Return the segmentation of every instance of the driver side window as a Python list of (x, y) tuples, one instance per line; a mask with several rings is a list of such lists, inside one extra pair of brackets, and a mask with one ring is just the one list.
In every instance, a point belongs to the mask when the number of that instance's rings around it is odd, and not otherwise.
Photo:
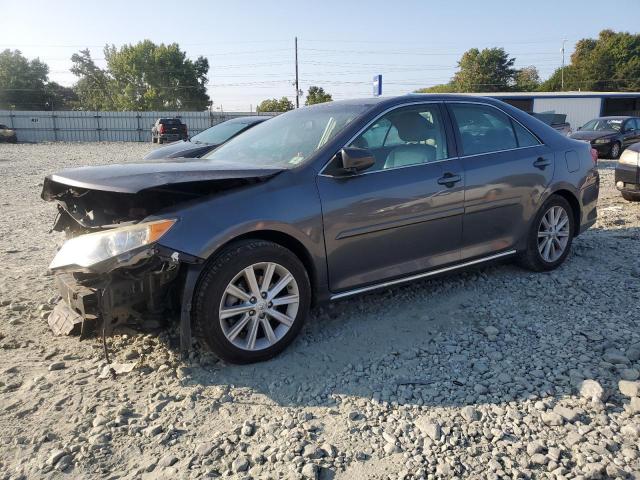
[(366, 148), (372, 153), (376, 160), (376, 164), (367, 171), (385, 170), (437, 161), (448, 158), (448, 153), (445, 130), (439, 106), (435, 104), (428, 104), (397, 109), (380, 118), (352, 142), (348, 147)]

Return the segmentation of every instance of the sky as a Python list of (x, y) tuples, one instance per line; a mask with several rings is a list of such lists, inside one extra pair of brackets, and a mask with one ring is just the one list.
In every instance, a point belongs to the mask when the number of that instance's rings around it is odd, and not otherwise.
[(544, 79), (560, 66), (562, 41), (567, 40), (565, 49), (567, 62), (577, 39), (596, 37), (602, 28), (638, 33), (637, 13), (640, 9), (640, 0), (543, 0), (519, 2), (513, 0), (453, 1), (405, 0), (328, 0), (310, 2), (305, 0), (228, 0), (224, 1), (184, 0), (37, 1), (33, 0), (0, 0), (0, 49), (18, 49), (29, 58), (38, 57), (50, 66), (49, 79), (70, 87), (78, 78), (69, 72), (71, 54), (88, 47), (99, 66), (104, 66), (102, 50), (105, 44), (123, 45), (149, 39), (157, 43), (178, 43), (190, 58), (207, 57), (210, 65), (208, 91), (215, 109), (229, 111), (251, 111), (262, 99), (286, 96), (295, 100), (294, 37), (298, 37), (300, 88), (306, 91), (311, 84), (321, 86), (337, 99), (371, 96), (373, 75), (383, 74), (383, 95), (399, 95), (427, 86), (447, 82), (454, 73), (461, 54), (470, 48), (503, 47), (516, 61), (516, 67), (535, 65)]

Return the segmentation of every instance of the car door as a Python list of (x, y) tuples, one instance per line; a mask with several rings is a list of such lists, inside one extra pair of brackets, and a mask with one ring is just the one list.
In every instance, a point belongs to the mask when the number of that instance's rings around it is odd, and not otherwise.
[(322, 207), (330, 288), (334, 293), (423, 271), (459, 260), (462, 225), (464, 177), (459, 161), (453, 157), (450, 125), (445, 123), (443, 110), (440, 104), (433, 102), (396, 108), (376, 119), (346, 146), (369, 149), (376, 159), (376, 164), (365, 171), (357, 174), (345, 174), (339, 170), (339, 158), (334, 158), (316, 179)]
[(623, 145), (625, 148), (632, 144), (636, 143), (640, 141), (640, 120), (633, 118), (626, 121), (623, 126)]
[(511, 250), (520, 239), (524, 238), (530, 221), (537, 211), (541, 195), (552, 180), (554, 168), (554, 153), (520, 123), (495, 106), (478, 103), (452, 102), (448, 105), (458, 145), (462, 167), (465, 173), (465, 191), (463, 229), (461, 252), (462, 259), (486, 256), (497, 252)]

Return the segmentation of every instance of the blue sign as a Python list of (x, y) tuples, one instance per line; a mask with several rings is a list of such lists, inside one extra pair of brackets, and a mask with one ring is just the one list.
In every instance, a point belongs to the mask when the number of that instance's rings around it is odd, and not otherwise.
[(373, 95), (376, 96), (381, 96), (382, 94), (382, 75), (377, 75), (373, 77)]

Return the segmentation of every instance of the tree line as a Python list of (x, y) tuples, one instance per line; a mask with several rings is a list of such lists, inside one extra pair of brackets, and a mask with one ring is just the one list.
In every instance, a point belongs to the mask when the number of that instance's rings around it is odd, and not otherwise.
[[(209, 66), (208, 60), (201, 56), (194, 60), (189, 59), (176, 43), (165, 45), (145, 40), (133, 45), (125, 45), (119, 48), (109, 44), (104, 48), (105, 68), (98, 67), (88, 50), (82, 50), (72, 55), (71, 72), (79, 78), (71, 88), (49, 80), (49, 67), (37, 58), (29, 60), (18, 50), (5, 50), (0, 53), (0, 109), (37, 110), (47, 109), (108, 110), (205, 110), (212, 105), (207, 89)], [(557, 68), (550, 77), (543, 81), (534, 65), (523, 68), (514, 68), (516, 60), (500, 47), (482, 49), (472, 48), (464, 53), (458, 62), (457, 70), (449, 82), (416, 90), (420, 92), (468, 92), (585, 90), (598, 91), (640, 91), (640, 34), (603, 30), (596, 39), (583, 39), (578, 41), (568, 64), (563, 68)], [(286, 97), (263, 100), (256, 110), (280, 112), (294, 109), (293, 101)], [(333, 97), (321, 87), (311, 86), (307, 92), (305, 106), (330, 101)]]
[(577, 42), (569, 64), (555, 70), (548, 79), (542, 82), (537, 69), (534, 65), (519, 69), (514, 68), (516, 59), (509, 56), (503, 48), (490, 48), (481, 50), (473, 48), (465, 52), (458, 63), (458, 69), (448, 83), (428, 87), (416, 90), (421, 93), (466, 92), (544, 91), (614, 91), (619, 92), (640, 90), (640, 34), (602, 30), (597, 39), (583, 39)]

